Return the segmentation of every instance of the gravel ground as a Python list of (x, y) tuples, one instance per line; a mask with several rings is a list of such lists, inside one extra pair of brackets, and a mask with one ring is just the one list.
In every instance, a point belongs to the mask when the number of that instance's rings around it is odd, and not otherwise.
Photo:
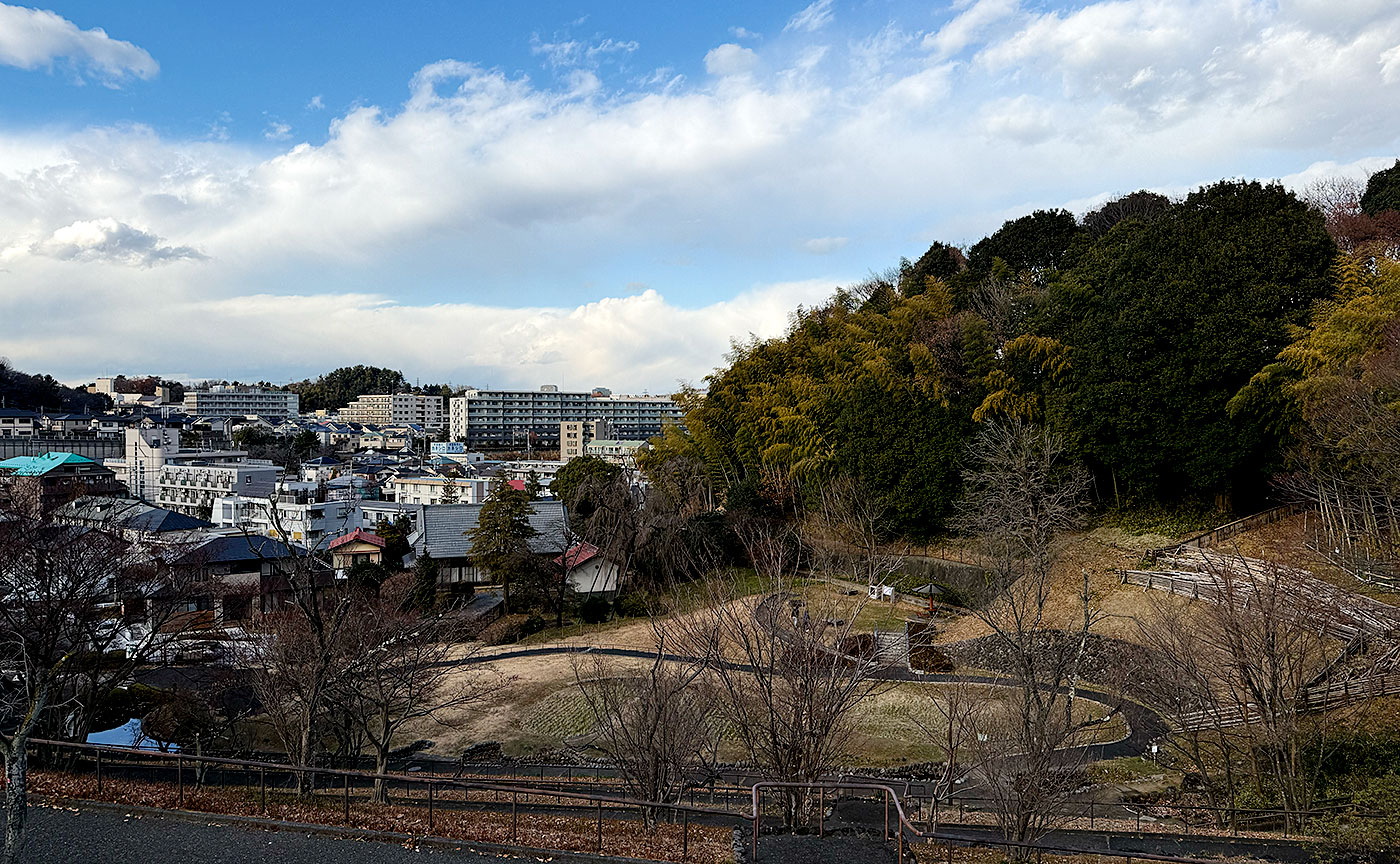
[(22, 860), (27, 864), (166, 864), (170, 862), (198, 862), (202, 864), (250, 864), (269, 860), (291, 864), (399, 864), (432, 855), (446, 863), (504, 862), (507, 857), (519, 859), (520, 855), (504, 856), (484, 852), (458, 851), (425, 846), (413, 849), (386, 842), (192, 821), (145, 813), (128, 816), (121, 811), (30, 806), (29, 837)]

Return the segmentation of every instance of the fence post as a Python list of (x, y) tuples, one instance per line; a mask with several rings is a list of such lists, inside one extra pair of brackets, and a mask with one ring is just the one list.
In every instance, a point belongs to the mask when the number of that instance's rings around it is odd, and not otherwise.
[(601, 855), (602, 849), (602, 800), (597, 801), (597, 842), (596, 851)]
[(177, 781), (178, 795), (177, 806), (183, 805), (183, 756), (177, 756)]
[(260, 808), (261, 814), (266, 815), (266, 771), (265, 767), (260, 767), (260, 797), (261, 801)]
[(344, 821), (348, 824), (350, 820), (349, 808), (350, 792), (350, 775), (347, 773), (344, 777), (344, 790), (343, 799)]
[(821, 786), (819, 789), (818, 832), (819, 839), (824, 836), (824, 823), (825, 801), (825, 786)]
[(428, 783), (428, 820), (429, 830), (432, 831), (434, 827), (434, 790), (435, 784), (430, 780)]
[(682, 862), (686, 861), (688, 856), (688, 820), (689, 810), (682, 810), (682, 817), (683, 833), (682, 840), (682, 853), (681, 858)]
[(96, 777), (97, 789), (99, 796), (102, 792), (103, 788), (102, 763), (102, 749), (96, 750)]
[(889, 820), (890, 792), (886, 788), (884, 798), (885, 798), (884, 815), (884, 828), (883, 841), (887, 842), (889, 838)]
[(517, 808), (518, 802), (518, 792), (512, 792), (512, 805), (511, 809), (512, 823), (512, 830), (511, 837), (513, 842), (517, 840), (518, 822)]
[(1094, 803), (1092, 800), (1088, 802), (1089, 812), (1089, 816), (1090, 830), (1094, 830)]

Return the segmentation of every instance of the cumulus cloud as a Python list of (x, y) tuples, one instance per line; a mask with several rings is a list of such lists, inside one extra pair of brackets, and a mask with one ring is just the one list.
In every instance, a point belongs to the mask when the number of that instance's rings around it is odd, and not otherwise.
[(291, 126), (286, 123), (274, 120), (269, 122), (264, 132), (264, 139), (271, 141), (283, 141), (288, 140), (291, 136)]
[(834, 14), (832, 10), (833, 0), (817, 0), (794, 15), (784, 27), (784, 31), (814, 32), (823, 28), (833, 20)]
[(158, 73), (158, 64), (146, 51), (129, 42), (112, 38), (101, 28), (81, 29), (71, 21), (51, 11), (0, 4), (0, 64), (28, 70), (53, 67), (56, 63), (63, 62), (111, 87), (118, 87), (128, 78), (151, 79)]
[(78, 221), (55, 230), (48, 238), (31, 247), (31, 251), (35, 254), (63, 261), (103, 262), (142, 267), (148, 267), (180, 260), (198, 260), (207, 257), (192, 247), (169, 245), (156, 235), (111, 218)]
[(737, 76), (748, 74), (756, 68), (758, 61), (756, 53), (752, 50), (733, 43), (725, 43), (709, 51), (705, 56), (704, 61), (706, 70), (709, 74), (721, 77)]
[(802, 245), (805, 250), (815, 255), (828, 255), (845, 247), (849, 243), (849, 238), (841, 236), (823, 237), (808, 239)]
[(741, 40), (749, 40), (761, 38), (761, 34), (754, 32), (742, 26), (731, 26), (729, 29), (730, 34), (735, 38)]
[[(0, 237), (6, 237), (0, 320), (15, 321), (15, 358), (87, 357), (78, 378), (141, 339), (94, 317), (82, 340), (52, 325), (32, 294), (53, 295), (55, 322), (79, 307), (120, 308), (171, 331), (189, 326), (191, 342), (149, 349), (208, 356), (212, 374), (275, 377), (276, 366), (309, 372), (353, 356), (362, 346), (327, 346), (328, 321), (359, 330), (345, 315), (391, 327), (394, 362), (432, 375), (527, 384), (565, 374), (549, 364), (569, 333), (586, 334), (591, 383), (660, 387), (677, 377), (696, 377), (718, 362), (728, 338), (750, 326), (779, 327), (788, 308), (815, 297), (769, 288), (725, 299), (759, 273), (773, 280), (860, 273), (918, 253), (933, 239), (971, 243), (1010, 216), (1142, 187), (1183, 189), (1224, 176), (1266, 175), (1393, 154), (1400, 116), (1376, 107), (1400, 102), (1400, 8), (1361, 1), (1331, 15), (1322, 0), (1207, 2), (1203, 0), (1093, 0), (1059, 12), (1003, 0), (964, 1), (930, 40), (898, 24), (837, 38), (800, 27), (759, 50), (728, 42), (704, 56), (708, 76), (608, 74), (587, 59), (607, 41), (550, 40), (561, 65), (546, 82), (457, 59), (430, 64), (414, 76), (400, 105), (360, 105), (330, 119), (325, 141), (287, 146), (269, 158), (259, 128), (238, 129), (249, 140), (173, 140), (141, 126), (0, 134)], [(671, 354), (668, 340), (688, 327), (706, 337)], [(201, 258), (197, 283), (184, 267), (153, 264)], [(255, 357), (239, 334), (267, 332)], [(660, 287), (663, 294), (612, 289), (634, 282)], [(819, 2), (812, 20), (833, 11)], [(612, 47), (594, 57), (629, 55)]]

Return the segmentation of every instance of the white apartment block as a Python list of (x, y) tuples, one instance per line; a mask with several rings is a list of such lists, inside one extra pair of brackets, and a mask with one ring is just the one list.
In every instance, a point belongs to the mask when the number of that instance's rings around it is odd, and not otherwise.
[(449, 482), (445, 477), (410, 476), (393, 478), (384, 484), (384, 490), (392, 495), (395, 503), (435, 505), (444, 503), (449, 487), (454, 488), (458, 504), (474, 504), (483, 502), (489, 495), (494, 478), (455, 478)]
[(197, 416), (255, 416), (281, 418), (298, 415), (299, 409), (299, 396), (293, 393), (240, 385), (214, 385), (205, 390), (187, 391), (184, 396), (184, 411)]
[(161, 468), (157, 480), (156, 504), (160, 506), (190, 515), (200, 516), (205, 507), (211, 508), (216, 499), (231, 495), (265, 499), (274, 494), (281, 469), (269, 463), (259, 464), (252, 463), (206, 464), (195, 462), (168, 463)]
[(306, 496), (278, 494), (275, 498), (232, 495), (213, 499), (210, 518), (218, 527), (229, 527), (300, 544), (314, 551), (326, 549), (331, 541), (362, 526), (362, 517), (359, 500), (328, 501), (320, 502), (305, 500)]
[(103, 465), (117, 473), (117, 479), (124, 483), (134, 497), (151, 502), (158, 497), (161, 473), (166, 466), (193, 463), (204, 465), (234, 465), (245, 464), (247, 453), (239, 450), (219, 451), (181, 448), (178, 429), (137, 427), (125, 429), (125, 456), (119, 459), (105, 459)]
[(436, 431), (444, 428), (443, 397), (409, 394), (362, 395), (337, 413), (339, 421), (386, 426), (416, 424), (429, 431)]
[(471, 390), (449, 401), (450, 436), (455, 440), (463, 441), (467, 447), (487, 449), (524, 449), (532, 432), (540, 446), (551, 447), (558, 445), (561, 424), (567, 421), (605, 421), (611, 426), (611, 434), (622, 438), (643, 440), (660, 434), (664, 426), (683, 421), (682, 409), (668, 396), (645, 396), (614, 395), (601, 389), (590, 392), (565, 392), (549, 384), (538, 390)]

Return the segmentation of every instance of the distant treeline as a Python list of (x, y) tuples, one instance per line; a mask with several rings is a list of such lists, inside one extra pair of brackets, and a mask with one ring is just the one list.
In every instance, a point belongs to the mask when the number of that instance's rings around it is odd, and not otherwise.
[(1339, 382), (1378, 381), (1375, 366), (1396, 363), (1396, 314), (1400, 307), (1400, 166), (1361, 186), (1335, 182), (1314, 187), (1304, 200), (1277, 184), (1223, 181), (1176, 200), (1141, 191), (1110, 202), (1080, 219), (1063, 210), (1041, 211), (1010, 221), (965, 251), (936, 242), (923, 255), (843, 289), (821, 306), (796, 309), (785, 337), (739, 344), (702, 391), (687, 392), (686, 432), (671, 430), (660, 444), (657, 461), (684, 454), (705, 463), (719, 491), (743, 496), (819, 488), (830, 477), (850, 475), (889, 504), (892, 533), (919, 538), (943, 531), (957, 499), (966, 446), (980, 424), (1014, 416), (1045, 425), (1063, 435), (1070, 453), (1093, 470), (1098, 501), (1121, 506), (1192, 504), (1250, 509), (1271, 496), (1279, 472), (1295, 469), (1321, 434), (1308, 428), (1321, 410), (1318, 395)]
[(6, 408), (49, 412), (78, 413), (103, 412), (111, 407), (111, 398), (101, 394), (90, 394), (83, 390), (66, 386), (46, 374), (32, 375), (14, 369), (6, 358), (0, 358), (0, 403)]

